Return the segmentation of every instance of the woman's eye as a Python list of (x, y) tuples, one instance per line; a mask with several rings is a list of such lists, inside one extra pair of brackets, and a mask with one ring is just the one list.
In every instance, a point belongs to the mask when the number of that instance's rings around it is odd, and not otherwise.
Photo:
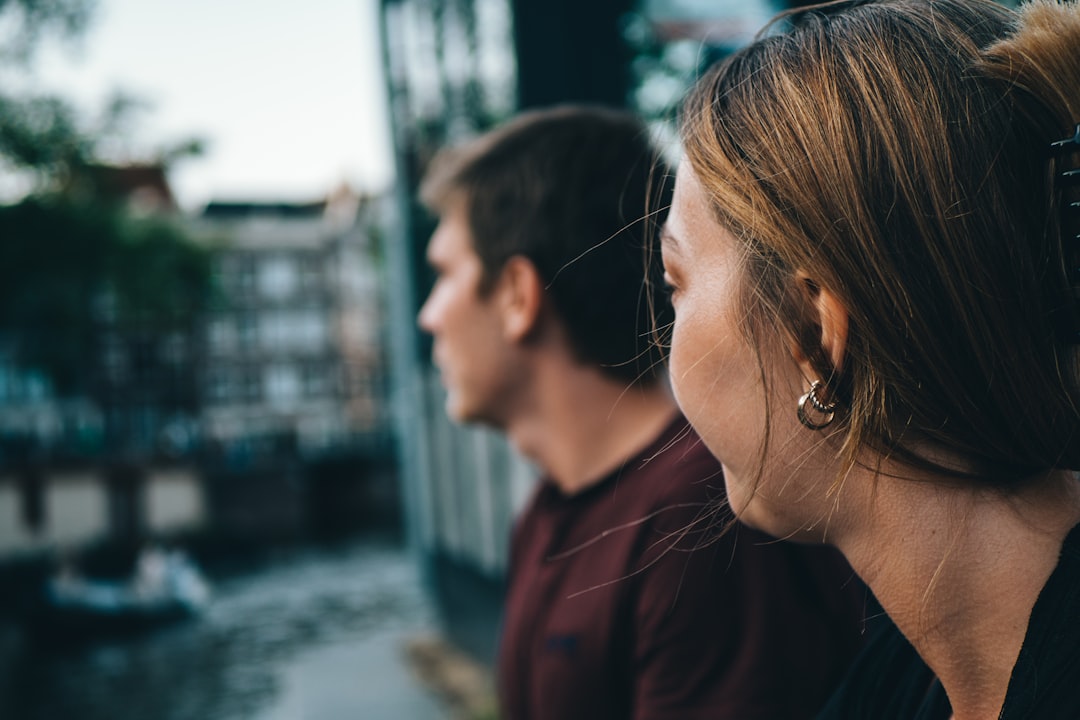
[(668, 299), (670, 299), (674, 296), (678, 289), (677, 285), (672, 280), (670, 276), (665, 271), (663, 278), (663, 290)]

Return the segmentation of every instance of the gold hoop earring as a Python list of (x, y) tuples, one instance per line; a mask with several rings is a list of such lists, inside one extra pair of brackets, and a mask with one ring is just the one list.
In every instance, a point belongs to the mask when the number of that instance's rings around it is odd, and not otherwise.
[[(798, 401), (797, 416), (800, 422), (810, 430), (819, 430), (828, 426), (833, 422), (837, 405), (835, 401), (827, 404), (822, 402), (818, 396), (819, 389), (823, 387), (822, 382), (814, 380), (810, 388)], [(824, 417), (819, 421), (812, 420), (808, 412), (808, 405), (813, 408), (816, 412)]]

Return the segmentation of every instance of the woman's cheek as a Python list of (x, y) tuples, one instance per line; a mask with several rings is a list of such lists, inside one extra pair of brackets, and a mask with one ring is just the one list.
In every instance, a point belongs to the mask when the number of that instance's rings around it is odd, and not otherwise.
[(684, 340), (684, 324), (677, 313), (673, 327), (670, 348), (669, 363), (670, 377), (674, 394), (677, 402), (685, 415), (690, 416), (690, 408), (687, 407), (684, 387), (685, 375), (684, 369), (685, 365), (683, 360), (686, 352)]

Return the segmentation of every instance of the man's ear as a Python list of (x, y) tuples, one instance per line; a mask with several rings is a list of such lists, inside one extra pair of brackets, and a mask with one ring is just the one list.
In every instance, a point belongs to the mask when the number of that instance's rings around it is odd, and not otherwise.
[[(838, 297), (831, 291), (800, 271), (795, 275), (801, 291), (805, 293), (811, 315), (810, 319), (820, 328), (820, 345), (831, 361), (834, 372), (839, 373), (843, 366), (849, 329), (849, 313)], [(816, 371), (811, 365), (809, 360), (800, 349), (796, 348), (794, 352), (795, 358), (803, 372), (805, 378), (827, 380), (827, 378), (815, 378)]]
[(538, 270), (532, 261), (523, 256), (515, 255), (506, 262), (501, 270), (496, 289), (502, 320), (504, 337), (510, 342), (520, 342), (533, 332), (539, 322), (544, 298), (544, 282)]

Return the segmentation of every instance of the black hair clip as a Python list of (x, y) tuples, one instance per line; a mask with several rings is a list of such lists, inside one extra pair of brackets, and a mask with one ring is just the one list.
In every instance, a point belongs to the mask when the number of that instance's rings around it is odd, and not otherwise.
[[(1076, 126), (1074, 135), (1072, 137), (1050, 143), (1050, 149), (1052, 155), (1065, 155), (1080, 152), (1080, 122)], [(1059, 180), (1064, 187), (1070, 187), (1080, 185), (1080, 168), (1075, 168), (1061, 172)], [(1066, 207), (1075, 210), (1080, 206), (1074, 202)]]
[[(1057, 314), (1058, 327), (1068, 342), (1073, 345), (1080, 345), (1080, 297), (1077, 293), (1080, 288), (1080, 235), (1075, 224), (1076, 220), (1080, 215), (1080, 200), (1066, 200), (1063, 196), (1062, 201), (1063, 242), (1065, 246), (1063, 249), (1073, 270), (1069, 279), (1074, 288), (1072, 302), (1065, 304)], [(1062, 159), (1080, 152), (1080, 123), (1077, 123), (1073, 136), (1050, 144), (1050, 155)], [(1056, 185), (1059, 191), (1080, 185), (1080, 168), (1075, 167), (1060, 172)]]
[[(1074, 135), (1072, 137), (1057, 141), (1051, 143), (1050, 148), (1052, 153), (1056, 154), (1060, 154), (1080, 151), (1080, 122), (1076, 126)], [(1069, 146), (1076, 146), (1075, 148)]]

